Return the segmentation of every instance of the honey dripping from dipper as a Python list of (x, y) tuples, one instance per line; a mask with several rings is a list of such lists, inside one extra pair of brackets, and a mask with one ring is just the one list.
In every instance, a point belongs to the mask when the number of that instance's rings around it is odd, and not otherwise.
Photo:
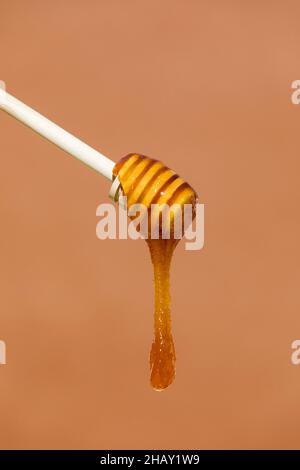
[[(154, 338), (150, 354), (151, 384), (154, 389), (160, 391), (168, 387), (174, 381), (176, 357), (171, 327), (170, 294), (170, 267), (173, 253), (180, 240), (174, 237), (174, 227), (170, 222), (170, 237), (166, 239), (162, 238), (161, 228), (159, 224), (159, 239), (152, 239), (150, 235), (150, 229), (154, 217), (150, 218), (150, 206), (156, 203), (159, 207), (166, 203), (170, 208), (173, 204), (180, 206), (183, 215), (183, 208), (185, 204), (191, 204), (194, 219), (197, 195), (190, 185), (183, 180), (173, 171), (159, 161), (137, 154), (129, 154), (116, 164), (113, 171), (114, 178), (118, 177), (123, 193), (127, 198), (127, 210), (134, 204), (142, 204), (147, 208), (148, 216), (148, 236), (145, 240), (149, 248), (154, 271), (155, 304), (154, 315)], [(156, 223), (161, 224), (160, 212)]]

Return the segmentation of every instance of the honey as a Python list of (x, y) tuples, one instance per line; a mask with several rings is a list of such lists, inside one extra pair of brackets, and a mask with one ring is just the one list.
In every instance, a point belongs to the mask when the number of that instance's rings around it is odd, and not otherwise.
[[(118, 176), (123, 193), (127, 198), (127, 210), (134, 204), (143, 204), (148, 210), (149, 227), (146, 242), (149, 248), (154, 272), (155, 301), (154, 306), (154, 337), (150, 354), (151, 384), (154, 389), (159, 391), (165, 389), (174, 381), (175, 373), (176, 357), (171, 325), (170, 294), (170, 269), (172, 257), (175, 249), (180, 240), (175, 238), (173, 222), (174, 214), (170, 214), (170, 238), (165, 240), (162, 235), (162, 223), (158, 211), (157, 220), (150, 219), (150, 209), (154, 203), (160, 207), (166, 203), (169, 207), (177, 203), (183, 212), (184, 204), (191, 204), (193, 208), (193, 216), (197, 199), (197, 195), (190, 185), (183, 180), (173, 171), (157, 160), (138, 154), (129, 154), (116, 164), (113, 171), (114, 177)], [(151, 227), (155, 222), (159, 226), (159, 235), (157, 239), (151, 238)]]

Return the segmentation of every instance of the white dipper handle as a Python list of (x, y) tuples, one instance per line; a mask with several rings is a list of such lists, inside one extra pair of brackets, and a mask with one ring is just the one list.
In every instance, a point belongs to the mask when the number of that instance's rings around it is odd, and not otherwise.
[(23, 103), (8, 93), (2, 88), (0, 88), (0, 108), (35, 131), (39, 134), (82, 162), (89, 166), (107, 178), (112, 181), (112, 171), (115, 164), (114, 162), (102, 154), (83, 142), (48, 119)]

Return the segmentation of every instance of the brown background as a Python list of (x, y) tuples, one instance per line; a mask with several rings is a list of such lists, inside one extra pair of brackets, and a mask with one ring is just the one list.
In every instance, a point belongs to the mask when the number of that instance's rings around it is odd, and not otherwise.
[(0, 0), (0, 79), (5, 81), (10, 92), (116, 160), (133, 150), (161, 159), (194, 185), (206, 207), (206, 245), (201, 252), (186, 252), (181, 245), (174, 259), (172, 275), (173, 320), (178, 359), (176, 383), (164, 393), (153, 392), (149, 385), (148, 357), (152, 334), (152, 273), (147, 249), (143, 241), (99, 241), (95, 235), (97, 204), (107, 201), (109, 183), (9, 117), (0, 112), (0, 212), (1, 216), (0, 249), (0, 338), (7, 343), (7, 366), (0, 366), (0, 447), (10, 448), (299, 448), (300, 390), (300, 367), (290, 365), (291, 342), (300, 337), (300, 275), (299, 154), (300, 106), (291, 105), (291, 82), (299, 78), (300, 5), (298, 1), (92, 0), (62, 1)]

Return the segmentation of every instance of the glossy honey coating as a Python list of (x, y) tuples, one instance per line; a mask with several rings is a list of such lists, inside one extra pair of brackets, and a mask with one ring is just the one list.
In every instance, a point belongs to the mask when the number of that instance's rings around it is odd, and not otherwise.
[[(154, 389), (163, 390), (173, 382), (175, 375), (175, 367), (176, 357), (171, 328), (170, 297), (170, 268), (172, 256), (179, 239), (174, 238), (171, 227), (170, 239), (161, 239), (161, 229), (159, 239), (150, 239), (150, 223), (149, 226), (149, 236), (146, 240), (150, 251), (154, 272), (155, 298), (154, 325), (154, 338), (150, 354), (151, 384)], [(139, 154), (130, 154), (119, 161), (114, 168), (113, 172), (114, 176), (118, 176), (124, 194), (127, 198), (127, 208), (137, 203), (145, 205), (149, 211), (152, 204), (162, 205), (167, 204), (171, 206), (177, 203), (182, 210), (185, 204), (192, 204), (194, 210), (197, 200), (197, 195), (190, 185), (183, 180), (172, 170), (159, 161)], [(170, 217), (175, 216), (171, 213)]]

